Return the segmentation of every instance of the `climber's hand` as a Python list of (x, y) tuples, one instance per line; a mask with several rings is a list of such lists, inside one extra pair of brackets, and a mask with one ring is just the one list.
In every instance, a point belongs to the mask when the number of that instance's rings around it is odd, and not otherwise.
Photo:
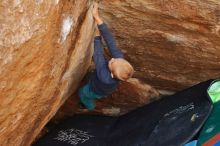
[(93, 9), (92, 14), (93, 12), (93, 16), (96, 20), (99, 16), (99, 11), (98, 13), (99, 4), (96, 2), (94, 2), (93, 5)]
[(98, 8), (99, 8), (99, 4), (96, 2), (94, 2), (93, 7), (93, 12), (92, 10), (93, 16), (98, 25), (102, 24), (103, 22), (99, 15)]

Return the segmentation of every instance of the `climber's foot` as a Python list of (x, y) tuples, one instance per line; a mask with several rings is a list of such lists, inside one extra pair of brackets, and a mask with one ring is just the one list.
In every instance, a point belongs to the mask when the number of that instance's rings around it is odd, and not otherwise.
[(88, 110), (85, 105), (81, 102), (79, 102), (79, 109), (82, 110)]

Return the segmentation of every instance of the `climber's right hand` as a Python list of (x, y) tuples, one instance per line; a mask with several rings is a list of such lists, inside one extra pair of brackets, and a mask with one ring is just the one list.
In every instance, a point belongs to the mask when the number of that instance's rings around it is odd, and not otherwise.
[(102, 24), (103, 22), (99, 15), (98, 8), (99, 8), (99, 4), (96, 2), (94, 2), (93, 7), (93, 12), (92, 10), (93, 16), (95, 20), (98, 25)]

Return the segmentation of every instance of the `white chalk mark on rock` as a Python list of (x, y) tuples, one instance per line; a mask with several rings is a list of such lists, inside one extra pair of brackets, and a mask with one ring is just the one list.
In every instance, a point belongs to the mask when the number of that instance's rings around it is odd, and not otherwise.
[(112, 107), (110, 108), (104, 108), (102, 109), (102, 113), (104, 113), (106, 115), (116, 116), (120, 115), (121, 109), (120, 108)]
[(181, 35), (180, 35), (166, 34), (166, 36), (167, 40), (172, 42), (179, 43), (187, 42), (188, 40), (185, 36)]
[(59, 41), (61, 43), (63, 43), (66, 39), (67, 35), (70, 33), (73, 23), (73, 18), (69, 16), (67, 17), (63, 20), (61, 31), (61, 37)]

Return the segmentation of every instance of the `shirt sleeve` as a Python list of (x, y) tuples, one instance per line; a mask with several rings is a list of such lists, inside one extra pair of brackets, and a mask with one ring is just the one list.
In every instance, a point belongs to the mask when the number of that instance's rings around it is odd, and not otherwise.
[(97, 70), (101, 68), (102, 66), (106, 64), (106, 60), (105, 60), (104, 56), (103, 52), (104, 53), (101, 41), (101, 37), (100, 36), (96, 36), (94, 42), (94, 50), (93, 59)]
[(111, 54), (113, 58), (123, 58), (124, 56), (120, 49), (117, 48), (115, 39), (114, 39), (112, 34), (109, 29), (105, 23), (104, 23), (100, 25), (98, 25), (98, 29), (99, 28), (101, 34), (104, 39)]
[(101, 36), (96, 36), (94, 42), (94, 53), (93, 57), (96, 68), (98, 78), (102, 81), (106, 83), (109, 83), (111, 80), (111, 74), (108, 68), (108, 64), (105, 58), (104, 59), (104, 54), (103, 54), (104, 52), (101, 41)]

